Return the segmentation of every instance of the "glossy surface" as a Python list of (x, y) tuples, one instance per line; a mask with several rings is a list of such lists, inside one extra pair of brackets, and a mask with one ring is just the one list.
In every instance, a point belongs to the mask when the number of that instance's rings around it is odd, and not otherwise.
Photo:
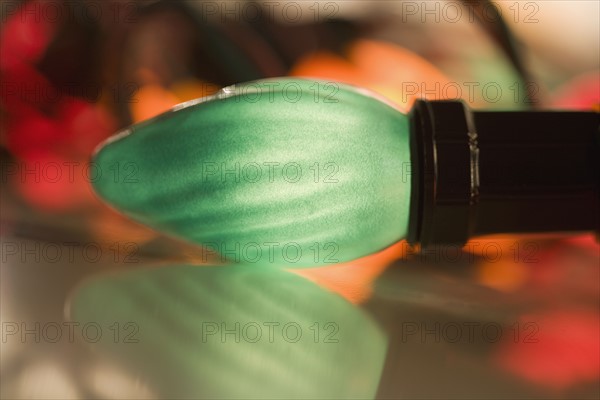
[(386, 355), (387, 338), (366, 314), (338, 296), (292, 273), (270, 268), (257, 269), (245, 266), (210, 267), (186, 266), (171, 266), (163, 268), (146, 269), (96, 278), (78, 288), (68, 305), (68, 313), (74, 322), (81, 325), (118, 326), (117, 336), (108, 333), (91, 346), (116, 366), (136, 372), (138, 385), (146, 387), (159, 398), (288, 398), (315, 399), (374, 398)]
[[(388, 267), (373, 284), (373, 293), (360, 305), (351, 305), (297, 276), (286, 277), (285, 271), (247, 266), (217, 268), (187, 267), (178, 244), (161, 236), (132, 254), (131, 248), (122, 245), (116, 254), (115, 236), (102, 236), (109, 247), (104, 248), (96, 260), (89, 241), (75, 247), (73, 237), (37, 226), (30, 235), (48, 234), (48, 242), (7, 235), (1, 238), (5, 251), (0, 259), (0, 312), (4, 337), (0, 345), (0, 397), (10, 399), (165, 399), (182, 398), (182, 380), (191, 390), (183, 396), (198, 399), (230, 398), (242, 372), (269, 382), (254, 394), (247, 379), (243, 381), (248, 391), (242, 398), (266, 396), (268, 384), (273, 394), (282, 381), (280, 372), (268, 372), (263, 366), (281, 363), (281, 350), (289, 349), (281, 369), (292, 372), (284, 379), (304, 379), (307, 390), (314, 384), (324, 393), (313, 397), (325, 398), (335, 391), (331, 385), (323, 388), (322, 371), (349, 377), (360, 369), (364, 389), (378, 384), (376, 399), (599, 399), (598, 305), (600, 249), (594, 236), (536, 238), (532, 236), (477, 239), (469, 242), (469, 252), (409, 253)], [(202, 343), (202, 331), (188, 334), (203, 322), (239, 322), (242, 328), (251, 317), (260, 323), (271, 316), (274, 322), (298, 322), (303, 329), (304, 338), (313, 340), (314, 331), (304, 325), (305, 320), (338, 322), (337, 344), (263, 342), (220, 345), (221, 332), (207, 337), (207, 343)], [(382, 374), (375, 373), (376, 358), (369, 358), (379, 351), (379, 330), (384, 331), (388, 342)], [(346, 282), (359, 278), (364, 268), (345, 270)], [(358, 368), (352, 353), (372, 352)], [(266, 361), (253, 371), (243, 362), (262, 358)], [(360, 338), (342, 336), (346, 326), (353, 326)], [(197, 392), (191, 378), (207, 386), (206, 395)], [(323, 351), (322, 366), (313, 365), (315, 350)], [(332, 331), (320, 325), (321, 341)], [(503, 276), (491, 283), (489, 269)], [(314, 268), (294, 271), (299, 274), (318, 271)], [(173, 266), (152, 271), (147, 268), (159, 265)], [(77, 317), (81, 323), (74, 326), (68, 317)], [(248, 327), (244, 337), (252, 339), (253, 331)], [(207, 365), (211, 368), (193, 370), (194, 365)], [(262, 338), (268, 338), (268, 329), (263, 325)], [(64, 243), (56, 258), (57, 241)], [(65, 314), (65, 299), (68, 304), (73, 312)], [(70, 234), (86, 237), (72, 227)], [(303, 391), (296, 394), (310, 399), (311, 395)], [(512, 279), (512, 285), (497, 285)]]
[(96, 192), (114, 207), (137, 220), (166, 232), (204, 245), (207, 258), (216, 255), (222, 262), (301, 267), (330, 264), (351, 260), (380, 250), (401, 239), (406, 234), (410, 192), (410, 161), (407, 117), (367, 92), (346, 85), (299, 79), (282, 79), (251, 82), (224, 89), (217, 95), (181, 105), (174, 111), (134, 126), (111, 139), (100, 149), (94, 160), (101, 173), (93, 182)]

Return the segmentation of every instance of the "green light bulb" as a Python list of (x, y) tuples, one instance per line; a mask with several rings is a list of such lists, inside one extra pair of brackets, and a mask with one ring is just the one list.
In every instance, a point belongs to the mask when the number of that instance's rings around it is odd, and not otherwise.
[(156, 118), (131, 127), (107, 141), (97, 153), (94, 160), (98, 173), (93, 185), (98, 194), (117, 209), (141, 222), (171, 234), (205, 246), (205, 255), (217, 255), (230, 262), (307, 267), (347, 261), (381, 250), (404, 237), (407, 230), (410, 194), (410, 178), (402, 174), (410, 162), (408, 117), (368, 92), (342, 84), (300, 79), (283, 78), (251, 82), (226, 88), (216, 95), (183, 104)]
[(285, 398), (310, 399), (366, 399), (375, 397), (387, 352), (387, 338), (378, 326), (362, 311), (338, 296), (295, 274), (272, 267), (258, 268), (237, 265), (224, 267), (171, 266), (160, 268), (138, 270), (96, 278), (83, 284), (71, 297), (67, 310), (70, 319), (84, 327), (93, 325), (101, 328), (103, 335), (94, 338), (91, 328), (89, 344), (100, 355), (135, 376), (141, 385), (146, 386), (160, 398), (256, 399)]

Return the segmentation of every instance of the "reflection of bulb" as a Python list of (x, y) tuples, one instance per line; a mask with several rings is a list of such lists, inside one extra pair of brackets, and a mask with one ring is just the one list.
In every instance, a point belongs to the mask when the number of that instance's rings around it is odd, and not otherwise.
[[(116, 336), (107, 333), (90, 345), (99, 354), (105, 356), (117, 367), (128, 375), (135, 375), (139, 394), (154, 394), (157, 398), (256, 399), (374, 399), (385, 360), (388, 339), (376, 323), (364, 312), (333, 293), (322, 289), (301, 277), (278, 268), (254, 268), (246, 266), (213, 267), (167, 266), (163, 268), (143, 269), (94, 279), (83, 284), (71, 295), (67, 310), (69, 319), (83, 326), (93, 323), (103, 327), (117, 327)], [(112, 391), (103, 390), (101, 395), (134, 395), (122, 379), (113, 383)], [(116, 380), (105, 373), (95, 376), (105, 383)]]
[(100, 149), (95, 158), (99, 171), (94, 187), (103, 198), (127, 214), (147, 224), (206, 246), (206, 252), (222, 254), (231, 261), (300, 266), (312, 266), (350, 260), (379, 250), (406, 236), (411, 180), (402, 173), (410, 161), (407, 117), (363, 91), (345, 85), (297, 79), (279, 79), (253, 82), (224, 89), (215, 96), (183, 104), (174, 111), (133, 127), (109, 141)]

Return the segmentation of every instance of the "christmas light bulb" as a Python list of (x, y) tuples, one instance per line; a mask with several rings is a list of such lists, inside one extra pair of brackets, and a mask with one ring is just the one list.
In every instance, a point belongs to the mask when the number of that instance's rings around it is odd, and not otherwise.
[(98, 172), (93, 186), (100, 196), (122, 212), (148, 225), (205, 246), (206, 257), (217, 255), (233, 262), (305, 267), (347, 261), (381, 250), (406, 235), (410, 193), (410, 178), (402, 173), (410, 163), (407, 117), (367, 91), (341, 84), (310, 80), (282, 78), (258, 81), (226, 88), (214, 96), (182, 104), (171, 111), (119, 133), (100, 148), (94, 159)]
[(227, 262), (277, 265), (287, 267), (308, 267), (349, 261), (378, 251), (403, 238), (422, 247), (451, 244), (461, 245), (474, 235), (514, 232), (579, 231), (599, 230), (600, 177), (599, 114), (594, 112), (473, 112), (461, 101), (417, 101), (407, 116), (371, 92), (347, 85), (300, 79), (283, 78), (252, 82), (223, 89), (217, 95), (185, 103), (156, 118), (133, 126), (110, 139), (95, 155), (97, 173), (93, 183), (98, 194), (122, 212), (143, 223), (201, 245), (207, 260), (216, 256)]

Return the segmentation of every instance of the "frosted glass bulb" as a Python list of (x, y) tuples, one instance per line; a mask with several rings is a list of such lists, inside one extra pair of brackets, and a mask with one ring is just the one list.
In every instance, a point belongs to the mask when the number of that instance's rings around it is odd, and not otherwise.
[(96, 192), (114, 207), (138, 221), (171, 234), (202, 245), (207, 259), (216, 256), (227, 262), (278, 265), (288, 267), (308, 267), (351, 260), (380, 250), (403, 238), (407, 231), (411, 185), (406, 171), (410, 162), (408, 117), (369, 92), (348, 85), (303, 79), (281, 78), (257, 81), (225, 88), (216, 95), (181, 104), (165, 114), (133, 126), (110, 139), (97, 151), (94, 160), (100, 173), (93, 183)]

